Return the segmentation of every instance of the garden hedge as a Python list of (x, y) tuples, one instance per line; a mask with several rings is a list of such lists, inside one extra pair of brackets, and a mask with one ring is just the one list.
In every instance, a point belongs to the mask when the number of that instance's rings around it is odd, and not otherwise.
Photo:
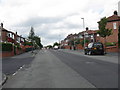
[(2, 51), (12, 51), (13, 49), (13, 45), (10, 43), (0, 43), (1, 48), (2, 46)]

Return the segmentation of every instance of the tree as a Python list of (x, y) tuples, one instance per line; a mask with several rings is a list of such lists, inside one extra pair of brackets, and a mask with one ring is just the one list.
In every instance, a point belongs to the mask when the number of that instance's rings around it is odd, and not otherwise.
[(39, 47), (42, 48), (44, 46), (41, 44), (41, 40), (40, 37), (36, 36), (35, 35), (33, 39)]
[[(34, 42), (34, 38), (35, 32), (34, 34), (34, 29), (35, 28), (31, 27), (31, 30), (30, 30), (28, 38), (30, 39), (32, 43), (32, 46), (34, 46), (33, 43), (34, 44), (33, 40)], [(32, 49), (32, 54), (33, 52), (33, 48)]]
[(106, 54), (106, 37), (112, 35), (112, 29), (110, 29), (106, 28), (107, 20), (107, 18), (105, 17), (103, 18), (98, 22), (99, 26), (99, 31), (97, 32), (100, 36), (104, 38), (104, 40), (105, 52)]
[(34, 30), (33, 26), (32, 28), (31, 26), (31, 30), (30, 30), (28, 38), (32, 41), (33, 40), (35, 35)]
[(83, 41), (85, 40), (83, 40), (79, 43), (83, 46), (84, 46), (84, 42), (87, 43), (91, 42), (88, 40)]
[(74, 40), (71, 40), (67, 43), (72, 46), (74, 45)]
[(55, 46), (59, 46), (60, 44), (56, 42), (53, 44), (53, 48)]
[(31, 40), (32, 46), (36, 47), (35, 46), (35, 42), (40, 48), (40, 49), (44, 47), (43, 46), (41, 43), (41, 38), (40, 37), (35, 35), (34, 30), (33, 26), (32, 28), (31, 26), (31, 30), (30, 30), (28, 38)]
[(50, 49), (52, 49), (54, 47), (51, 45), (46, 46)]
[(72, 49), (73, 46), (74, 51), (76, 49), (75, 46), (78, 42), (77, 41), (79, 40), (75, 39), (73, 39), (68, 42), (68, 43)]
[(75, 39), (74, 42), (75, 40), (75, 45), (78, 44), (80, 44), (80, 39)]

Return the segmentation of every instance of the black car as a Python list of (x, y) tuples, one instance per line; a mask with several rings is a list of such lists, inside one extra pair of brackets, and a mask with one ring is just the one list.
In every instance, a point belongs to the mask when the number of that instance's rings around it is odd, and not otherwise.
[(95, 43), (89, 43), (87, 47), (85, 47), (84, 52), (85, 56), (86, 55), (89, 54), (87, 55), (99, 54), (104, 55), (104, 47), (102, 43), (98, 42), (93, 42)]

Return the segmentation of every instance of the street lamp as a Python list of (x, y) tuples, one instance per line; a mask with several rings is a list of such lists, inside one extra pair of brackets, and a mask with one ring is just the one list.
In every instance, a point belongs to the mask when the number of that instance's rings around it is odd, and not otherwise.
[[(84, 18), (80, 18), (83, 19), (83, 31), (85, 29), (85, 25)], [(85, 47), (85, 31), (84, 33), (84, 49)]]

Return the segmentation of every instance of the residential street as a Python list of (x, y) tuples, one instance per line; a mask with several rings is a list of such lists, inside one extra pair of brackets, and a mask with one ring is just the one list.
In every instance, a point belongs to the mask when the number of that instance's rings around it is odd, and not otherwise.
[[(113, 63), (106, 61), (100, 60), (99, 58), (102, 57), (109, 57), (107, 56), (98, 56), (98, 59), (97, 58), (96, 59), (97, 55), (94, 60), (93, 56), (85, 56), (81, 53), (72, 51), (71, 50), (72, 54), (71, 55), (70, 51), (60, 50), (41, 50), (35, 57), (30, 66), (22, 69), (18, 71), (16, 75), (11, 76), (3, 87), (6, 88), (117, 88), (118, 86), (118, 67), (117, 63)], [(112, 58), (114, 58), (115, 61), (115, 58), (117, 62), (117, 56)]]

